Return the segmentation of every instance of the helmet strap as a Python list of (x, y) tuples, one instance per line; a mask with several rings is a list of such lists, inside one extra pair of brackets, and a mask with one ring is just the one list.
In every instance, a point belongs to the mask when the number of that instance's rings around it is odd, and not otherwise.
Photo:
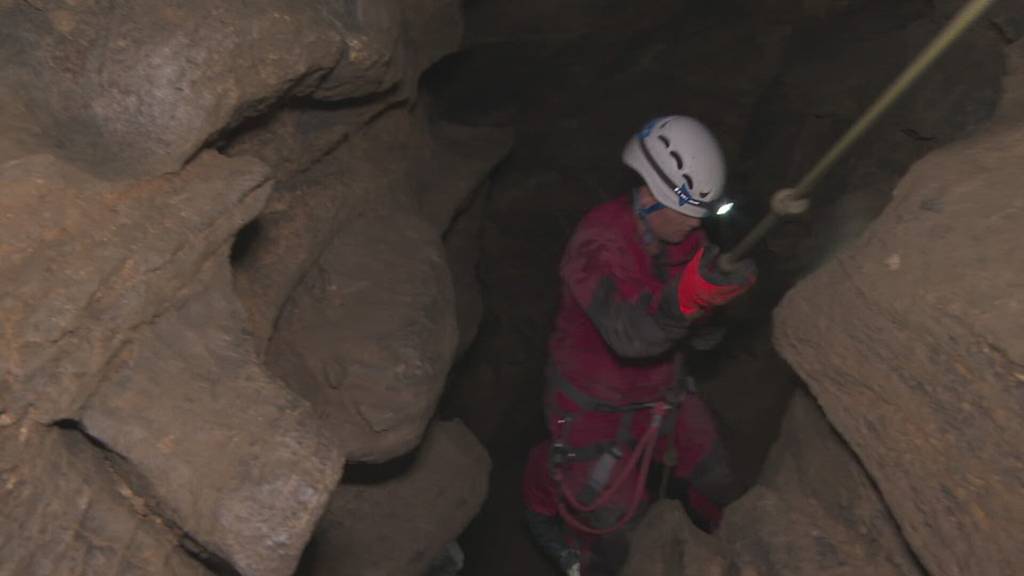
[(645, 247), (656, 246), (660, 249), (660, 243), (654, 233), (651, 225), (648, 219), (649, 214), (650, 215), (667, 207), (656, 200), (654, 204), (646, 207), (642, 206), (639, 189), (634, 189), (633, 194), (633, 204), (634, 212), (640, 221), (642, 226), (641, 239)]

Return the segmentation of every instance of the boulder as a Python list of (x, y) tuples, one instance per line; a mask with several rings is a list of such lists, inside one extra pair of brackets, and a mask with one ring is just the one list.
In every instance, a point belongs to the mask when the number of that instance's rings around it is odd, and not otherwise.
[(340, 62), (319, 84), (311, 95), (289, 99), (268, 113), (243, 123), (221, 137), (217, 145), (230, 156), (251, 155), (269, 164), (278, 180), (291, 179), (323, 159), (370, 122), (394, 108), (411, 105), (417, 100), (421, 75), (431, 65), (458, 47), (462, 29), (462, 12), (458, 2), (450, 0), (418, 0), (414, 2), (393, 0), (354, 0), (339, 4), (343, 16), (336, 21), (343, 31), (345, 46)]
[[(235, 262), (236, 289), (247, 307), (260, 350), (264, 350), (285, 301), (338, 231), (370, 215), (393, 211), (411, 214), (422, 213), (435, 231), (433, 236), (439, 238), (460, 209), (512, 144), (508, 131), (463, 128), (447, 125), (431, 128), (425, 115), (400, 107), (386, 111), (365, 126), (357, 126), (364, 111), (350, 111), (348, 129), (353, 131), (344, 143), (306, 171), (299, 170), (276, 185), (246, 254)], [(310, 114), (295, 112), (295, 120)]]
[(432, 64), (445, 55), (458, 49), (462, 36), (462, 5), (458, 0), (352, 0), (341, 4), (340, 9), (343, 14), (340, 24), (345, 33), (346, 50), (339, 64), (326, 76), (313, 94), (315, 98), (323, 100), (350, 100), (394, 90), (405, 96), (415, 96), (420, 75)]
[(225, 561), (245, 576), (271, 576), (291, 574), (338, 480), (342, 462), (331, 440), (317, 428), (312, 408), (265, 371), (256, 358), (252, 343), (243, 336), (244, 312), (230, 288), (230, 273), (223, 259), (197, 280), (197, 294), (139, 330), (131, 343), (111, 365), (102, 387), (86, 402), (81, 415), (82, 430), (121, 456), (138, 486), (168, 520), (180, 527), (208, 552)]
[(240, 227), (260, 211), (269, 191), (266, 168), (252, 159), (231, 160), (209, 152), (196, 159), (181, 174), (148, 180), (116, 184), (100, 180), (51, 156), (36, 155), (0, 165), (0, 283), (7, 288), (0, 298), (0, 312), (5, 344), (0, 350), (0, 363), (7, 369), (0, 383), (6, 409), (14, 413), (31, 404), (37, 421), (48, 422), (74, 417), (86, 399), (95, 392), (108, 364), (132, 338), (134, 330), (169, 310), (193, 289), (193, 279), (209, 260), (223, 253)]
[(210, 572), (179, 545), (175, 533), (157, 516), (152, 514), (124, 480), (109, 471), (109, 454), (93, 445), (75, 429), (41, 425), (26, 414), (19, 416), (6, 411), (0, 414), (0, 506), (4, 511), (4, 521), (0, 527), (0, 576), (43, 576), (55, 574), (75, 574), (86, 576), (208, 576)]
[(310, 272), (294, 290), (282, 312), (267, 351), (267, 365), (299, 394), (309, 400), (349, 460), (381, 461), (396, 457), (417, 445), (440, 397), (457, 339), (451, 282), (439, 238), (431, 227), (415, 215), (396, 211), (362, 216), (335, 236)]
[[(1024, 523), (1024, 503), (1020, 498), (1024, 468), (1024, 404), (1020, 392), (1024, 376), (1024, 331), (1019, 320), (1024, 301), (1024, 262), (1016, 249), (1024, 212), (1019, 184), (1024, 175), (1024, 127), (1011, 103), (984, 132), (935, 152), (918, 162), (895, 190), (893, 202), (861, 238), (793, 289), (776, 312), (775, 344), (804, 379), (832, 421), (874, 478), (917, 556), (932, 575), (1017, 573), (1024, 561), (1016, 529)], [(1019, 101), (1021, 81), (1019, 51), (1006, 89), (1007, 103)]]
[(796, 393), (784, 419), (781, 434), (769, 457), (759, 484), (726, 510), (724, 522), (714, 538), (694, 528), (676, 502), (664, 502), (654, 507), (633, 536), (638, 546), (631, 556), (629, 575), (682, 574), (686, 575), (737, 574), (766, 576), (815, 575), (848, 576), (867, 574), (918, 576), (922, 574), (873, 484), (852, 453), (830, 427), (819, 407), (804, 393)]
[(479, 509), (487, 493), (490, 464), (487, 453), (471, 433), (459, 422), (435, 423), (409, 463), (405, 461), (399, 474), (383, 480), (369, 479), (342, 484), (335, 493), (317, 530), (301, 576), (400, 576), (425, 574), (432, 563), (463, 530)]
[(346, 44), (343, 3), (278, 0), (211, 2), (187, 0), (171, 4), (155, 0), (124, 3), (43, 0), (0, 5), (0, 21), (3, 25), (0, 59), (8, 77), (8, 101), (0, 115), (28, 113), (13, 138), (29, 138), (43, 148), (55, 147), (63, 158), (106, 177), (135, 177), (176, 171), (218, 132), (248, 116), (261, 113), (284, 95), (309, 94), (336, 65)]
[[(67, 482), (47, 487), (47, 473), (89, 458), (90, 446), (82, 440), (74, 449), (50, 449), (55, 424), (81, 431), (116, 457), (112, 464), (136, 499), (171, 533), (144, 537), (164, 542), (184, 539), (247, 576), (289, 574), (340, 475), (341, 458), (321, 437), (308, 405), (261, 369), (243, 332), (245, 314), (230, 290), (228, 254), (235, 231), (261, 210), (269, 191), (266, 168), (256, 161), (203, 153), (178, 174), (120, 184), (99, 180), (51, 156), (32, 156), (0, 165), (0, 256), (0, 282), (8, 288), (0, 299), (0, 323), (4, 339), (0, 360), (6, 371), (0, 385), (2, 418), (22, 423), (16, 434), (4, 434), (2, 451), (15, 454), (13, 480), (7, 484), (11, 522), (0, 527), (3, 540), (20, 542), (22, 527), (36, 525), (34, 504), (52, 497), (55, 506), (40, 517), (52, 526), (74, 526), (84, 515), (100, 542), (110, 532), (112, 549), (130, 551), (132, 524), (119, 524), (126, 514), (100, 511), (94, 519), (80, 505), (113, 489), (110, 478), (70, 470)], [(54, 530), (45, 542), (55, 550), (74, 555), (85, 549), (73, 530)], [(24, 542), (26, 573), (47, 573), (48, 561), (33, 551), (37, 545)], [(155, 574), (176, 573), (159, 563), (178, 555), (164, 549), (148, 569)], [(40, 450), (18, 449), (18, 443), (37, 433)], [(18, 493), (18, 480), (38, 483)]]

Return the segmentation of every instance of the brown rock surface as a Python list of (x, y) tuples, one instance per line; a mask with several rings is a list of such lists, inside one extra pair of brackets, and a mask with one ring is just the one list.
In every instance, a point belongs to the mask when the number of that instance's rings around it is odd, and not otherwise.
[[(506, 131), (462, 128), (448, 125), (429, 129), (425, 117), (401, 107), (385, 112), (368, 125), (357, 129), (354, 125), (368, 110), (345, 113), (354, 123), (346, 125), (353, 131), (348, 140), (311, 168), (284, 179), (275, 188), (259, 221), (259, 233), (243, 259), (236, 263), (236, 288), (249, 312), (254, 333), (262, 350), (288, 297), (334, 235), (363, 218), (387, 212), (422, 213), (436, 230), (434, 235), (439, 238), (456, 213), (512, 144)], [(273, 155), (274, 147), (258, 149)], [(330, 118), (341, 122), (337, 114)]]
[(400, 576), (424, 574), (428, 566), (465, 527), (479, 508), (487, 492), (490, 463), (486, 452), (473, 435), (459, 422), (433, 424), (422, 445), (399, 475), (382, 481), (369, 481), (341, 485), (333, 497), (315, 535), (306, 569), (298, 573), (304, 576)]
[(140, 176), (176, 171), (213, 135), (245, 117), (259, 113), (283, 95), (309, 93), (338, 62), (346, 38), (337, 23), (345, 18), (336, 4), (305, 1), (267, 0), (215, 2), (187, 1), (170, 4), (154, 0), (125, 3), (38, 1), (0, 7), (4, 33), (0, 51), (11, 98), (0, 117), (23, 110), (29, 117), (13, 121), (20, 130), (9, 135), (14, 138), (27, 133), (38, 146), (59, 148), (61, 156), (95, 173), (111, 176)]
[(251, 343), (242, 334), (245, 313), (230, 289), (230, 273), (222, 259), (205, 278), (197, 278), (198, 293), (141, 329), (108, 374), (103, 386), (87, 401), (81, 415), (83, 430), (123, 457), (134, 478), (166, 518), (245, 575), (290, 575), (340, 476), (342, 464), (333, 442), (318, 430), (312, 408), (266, 372), (257, 360)]
[(112, 473), (103, 452), (92, 445), (76, 431), (40, 425), (29, 417), (16, 418), (9, 413), (0, 413), (0, 507), (3, 511), (3, 523), (0, 528), (0, 576), (42, 576), (72, 574), (87, 576), (207, 576), (209, 572), (180, 548), (176, 538), (158, 518), (151, 515), (123, 480)]
[(271, 369), (311, 403), (349, 459), (380, 461), (398, 456), (416, 445), (433, 413), (450, 365), (457, 339), (452, 286), (437, 233), (416, 216), (395, 212), (361, 217), (336, 235), (312, 270), (290, 296), (268, 347), (267, 362)]
[[(835, 426), (853, 447), (880, 488), (912, 547), (932, 574), (1004, 574), (1017, 572), (1024, 563), (1017, 531), (1024, 522), (1024, 503), (1021, 499), (1024, 471), (1021, 383), (1024, 378), (1024, 337), (1019, 320), (1024, 290), (1024, 262), (1016, 249), (1024, 213), (1019, 184), (1024, 174), (1024, 127), (1007, 120), (1020, 113), (1006, 108), (987, 131), (933, 153), (915, 165), (896, 190), (894, 201), (859, 241), (792, 290), (776, 313), (776, 345), (809, 384)], [(1010, 78), (1007, 95), (1019, 95), (1019, 78)]]
[[(0, 200), (0, 280), (9, 288), (0, 300), (3, 341), (0, 363), (5, 369), (0, 385), (0, 412), (5, 420), (21, 423), (17, 434), (7, 433), (2, 440), (13, 474), (0, 495), (13, 522), (2, 525), (0, 539), (24, 544), (29, 555), (35, 547), (23, 541), (22, 528), (40, 522), (32, 503), (52, 506), (40, 518), (56, 526), (73, 526), (88, 510), (81, 507), (93, 492), (111, 512), (88, 518), (97, 541), (111, 534), (112, 554), (132, 554), (131, 524), (119, 525), (122, 505), (102, 495), (114, 488), (87, 470), (49, 488), (46, 472), (70, 459), (78, 466), (91, 455), (51, 447), (54, 435), (71, 433), (45, 424), (73, 422), (114, 453), (126, 486), (149, 508), (247, 575), (289, 573), (339, 476), (341, 459), (323, 445), (308, 406), (260, 369), (242, 333), (243, 315), (229, 288), (227, 254), (235, 231), (260, 210), (267, 195), (266, 170), (259, 162), (207, 153), (194, 160), (182, 173), (149, 180), (115, 184), (98, 180), (50, 156), (33, 156), (0, 165), (0, 177), (5, 193)], [(74, 564), (89, 547), (76, 541), (73, 530), (51, 532), (52, 556), (44, 562), (39, 556), (25, 556), (25, 569), (45, 571), (48, 562)], [(173, 542), (176, 536), (139, 529), (141, 537)], [(18, 450), (25, 437), (39, 437), (40, 450)], [(172, 559), (181, 553), (163, 549), (161, 558)]]
[(829, 425), (819, 407), (805, 393), (796, 394), (786, 414), (780, 438), (772, 451), (758, 485), (728, 509), (719, 532), (713, 537), (694, 528), (676, 502), (664, 502), (656, 505), (634, 535), (636, 545), (627, 574), (631, 576), (733, 574), (770, 576), (815, 575), (850, 576), (869, 574), (900, 576), (917, 576), (921, 574), (879, 495), (857, 460)]

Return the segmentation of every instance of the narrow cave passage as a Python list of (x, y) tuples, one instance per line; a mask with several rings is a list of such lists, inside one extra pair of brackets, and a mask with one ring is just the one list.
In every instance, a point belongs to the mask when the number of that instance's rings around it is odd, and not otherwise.
[[(530, 541), (523, 519), (522, 478), (528, 450), (546, 436), (542, 402), (547, 344), (560, 295), (559, 263), (566, 243), (579, 219), (594, 206), (631, 190), (640, 181), (618, 161), (622, 144), (648, 118), (671, 113), (694, 115), (712, 127), (728, 153), (730, 190), (738, 206), (728, 218), (706, 222), (713, 241), (729, 247), (765, 211), (768, 195), (794, 181), (834, 141), (923, 42), (942, 14), (931, 2), (814, 2), (784, 10), (724, 3), (672, 6), (651, 1), (630, 11), (536, 8), (545, 18), (515, 18), (513, 12), (483, 1), (470, 4), (466, 47), (431, 70), (424, 81), (441, 118), (475, 126), (512, 126), (517, 145), (493, 174), (484, 193), (478, 270), (485, 305), (478, 337), (452, 370), (441, 415), (461, 418), (486, 445), (494, 465), (488, 500), (461, 540), (466, 553), (466, 574), (556, 574)], [(932, 134), (947, 142), (984, 121), (994, 106), (1000, 71), (995, 42), (981, 32), (949, 57), (824, 184), (811, 216), (787, 223), (756, 254), (762, 278), (753, 293), (727, 311), (729, 336), (715, 351), (689, 353), (688, 368), (715, 415), (741, 484), (749, 489), (756, 483), (794, 390), (805, 387), (771, 345), (771, 312), (787, 289), (838, 247), (859, 234), (888, 204), (892, 187), (915, 160), (939, 145)], [(954, 96), (937, 91), (965, 62), (989, 62), (971, 71), (976, 90)], [(877, 58), (898, 45), (899, 57)]]
[[(771, 194), (796, 182), (967, 0), (409, 0), (0, 0), (0, 351), (0, 576), (488, 576), (560, 573), (528, 535), (522, 486), (530, 448), (547, 439), (545, 371), (560, 310), (578, 312), (602, 352), (617, 351), (596, 317), (620, 304), (564, 306), (561, 267), (574, 231), (594, 208), (616, 202), (637, 261), (652, 264), (628, 203), (642, 181), (621, 159), (623, 147), (650, 119), (682, 114), (706, 124), (723, 150), (730, 213), (699, 221), (710, 241), (728, 249), (767, 211)], [(651, 503), (633, 524), (624, 575), (991, 576), (1024, 572), (1019, 542), (1024, 359), (1020, 318), (1023, 271), (1016, 247), (1024, 221), (1024, 6), (1005, 0), (986, 13), (820, 184), (810, 212), (787, 220), (756, 248), (757, 285), (716, 312), (726, 337), (709, 350), (686, 343), (685, 369), (713, 420), (731, 473), (729, 503), (717, 533), (684, 482), (687, 508), (672, 499)], [(671, 143), (659, 138), (673, 197), (694, 200), (706, 190)], [(681, 338), (658, 322), (654, 340), (674, 350)], [(650, 368), (649, 360), (628, 360), (627, 370)]]

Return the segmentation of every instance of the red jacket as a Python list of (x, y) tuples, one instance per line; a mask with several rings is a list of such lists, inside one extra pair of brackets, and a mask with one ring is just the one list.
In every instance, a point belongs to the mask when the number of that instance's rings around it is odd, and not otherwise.
[(661, 399), (662, 393), (676, 381), (674, 341), (660, 332), (652, 317), (667, 279), (677, 275), (707, 241), (705, 232), (698, 228), (679, 244), (666, 246), (658, 258), (660, 265), (646, 252), (642, 243), (630, 196), (626, 195), (593, 208), (581, 221), (567, 247), (561, 265), (563, 293), (554, 331), (549, 342), (550, 361), (557, 375), (579, 390), (606, 403), (617, 405)]

